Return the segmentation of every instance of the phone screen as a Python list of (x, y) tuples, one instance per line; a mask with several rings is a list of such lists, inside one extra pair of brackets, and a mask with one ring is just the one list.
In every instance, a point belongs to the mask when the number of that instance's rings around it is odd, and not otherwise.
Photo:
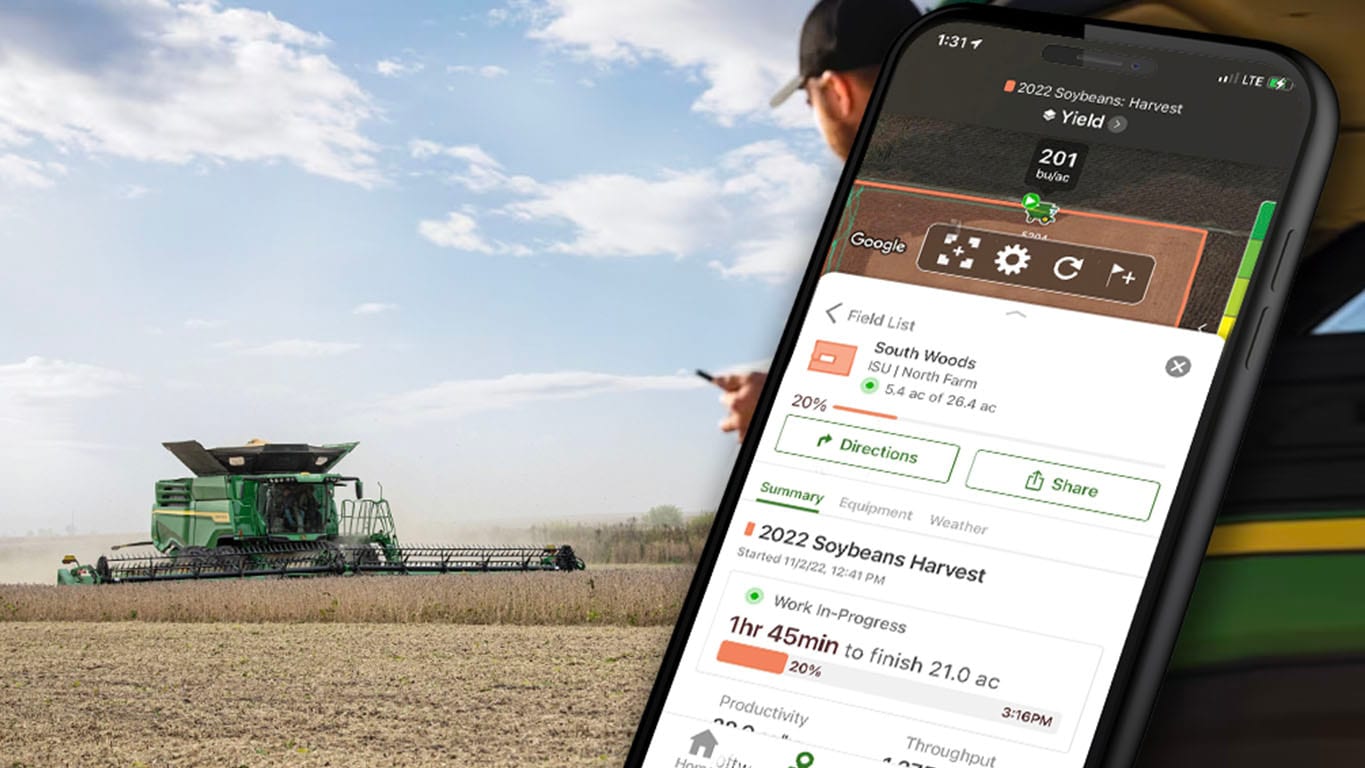
[(1086, 762), (1120, 665), (1177, 487), (1219, 366), (1233, 328), (1256, 321), (1244, 300), (1260, 254), (1306, 135), (1311, 100), (1289, 60), (1263, 50), (1086, 25), (1077, 37), (958, 20), (927, 26), (896, 58), (841, 207), (773, 407), (762, 424), (737, 502), (717, 516), (724, 533), (700, 607), (692, 618), (646, 754), (648, 766), (867, 766), (1080, 768)]

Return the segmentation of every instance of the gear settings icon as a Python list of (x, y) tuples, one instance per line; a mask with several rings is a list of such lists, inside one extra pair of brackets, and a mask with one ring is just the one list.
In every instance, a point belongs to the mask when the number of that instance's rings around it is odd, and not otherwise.
[(1020, 274), (1029, 264), (1030, 256), (1026, 247), (1016, 243), (1004, 247), (997, 251), (994, 262), (999, 272), (1011, 276)]

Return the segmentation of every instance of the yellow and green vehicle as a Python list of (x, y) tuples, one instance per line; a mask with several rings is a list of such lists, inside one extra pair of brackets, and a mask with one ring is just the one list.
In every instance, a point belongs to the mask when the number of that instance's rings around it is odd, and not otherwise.
[(504, 570), (579, 570), (584, 566), (569, 546), (477, 546), (403, 547), (399, 543), (389, 503), (382, 498), (365, 498), (362, 480), (331, 471), (358, 443), (323, 445), (262, 443), (207, 449), (195, 440), (163, 444), (194, 475), (157, 481), (151, 513), (151, 539), (117, 547), (134, 553), (102, 556), (90, 566), (68, 556), (58, 574), (58, 584), (85, 584), (243, 577), (368, 573), (432, 573)]

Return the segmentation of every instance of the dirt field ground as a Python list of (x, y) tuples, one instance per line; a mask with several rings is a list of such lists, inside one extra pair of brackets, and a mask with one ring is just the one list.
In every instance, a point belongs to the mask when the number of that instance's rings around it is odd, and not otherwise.
[(74, 587), (0, 584), (0, 768), (221, 766), (619, 766), (690, 577), (690, 567), (624, 566), (571, 574), (549, 573), (231, 581)]
[(619, 766), (667, 637), (666, 627), (476, 626), (441, 624), (245, 624), (0, 622), (0, 767), (61, 766), (468, 766)]

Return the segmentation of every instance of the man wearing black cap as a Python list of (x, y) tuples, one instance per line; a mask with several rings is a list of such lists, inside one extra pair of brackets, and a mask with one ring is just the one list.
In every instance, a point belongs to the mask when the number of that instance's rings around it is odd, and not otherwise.
[(799, 52), (799, 74), (772, 97), (769, 105), (776, 108), (798, 90), (804, 89), (820, 130), (833, 151), (843, 160), (847, 159), (882, 63), (894, 42), (921, 14), (911, 0), (820, 0), (806, 18), (801, 34)]
[[(911, 0), (819, 0), (805, 19), (800, 39), (798, 75), (772, 97), (769, 104), (774, 108), (783, 103), (798, 90), (804, 90), (820, 130), (830, 147), (841, 160), (847, 160), (881, 66), (893, 43), (921, 14)], [(741, 441), (751, 421), (766, 377), (765, 371), (716, 375), (712, 381), (723, 390), (721, 401), (729, 411), (719, 426), (726, 432), (737, 432)]]

